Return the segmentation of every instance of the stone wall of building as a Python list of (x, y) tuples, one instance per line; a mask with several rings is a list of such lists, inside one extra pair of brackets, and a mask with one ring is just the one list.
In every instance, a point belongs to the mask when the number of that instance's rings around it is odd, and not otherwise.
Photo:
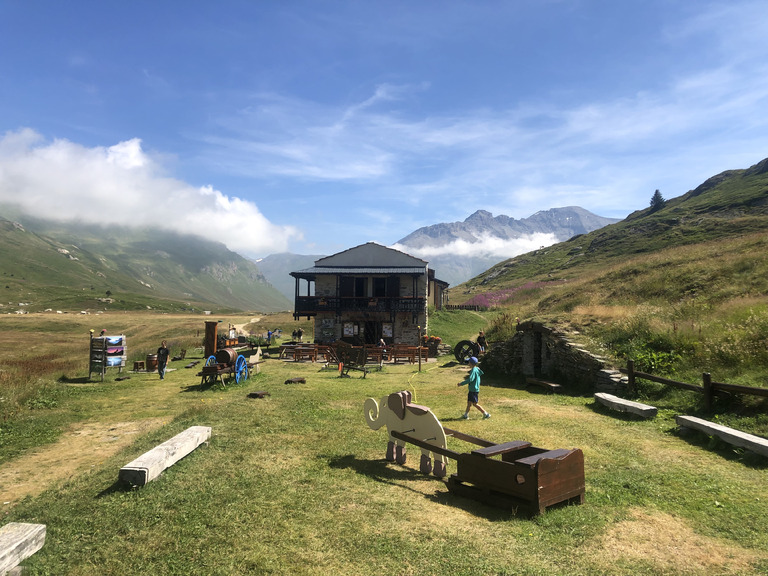
[(572, 343), (565, 334), (547, 327), (540, 323), (529, 321), (520, 324), (514, 337), (504, 342), (494, 344), (483, 358), (482, 365), (483, 369), (490, 374), (503, 374), (516, 378), (535, 377), (559, 383), (575, 392), (607, 392), (623, 396), (627, 391), (627, 378), (618, 371), (607, 366), (605, 360)]

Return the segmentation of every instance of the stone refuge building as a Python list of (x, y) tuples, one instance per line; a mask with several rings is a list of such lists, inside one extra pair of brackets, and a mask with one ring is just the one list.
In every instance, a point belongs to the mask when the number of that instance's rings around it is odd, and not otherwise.
[(386, 343), (417, 345), (420, 331), (424, 334), (428, 329), (428, 306), (432, 305), (437, 309), (442, 308), (447, 283), (437, 279), (427, 262), (397, 250), (370, 242), (315, 261), (314, 267), (289, 273), (296, 279), (294, 318), (314, 318), (314, 340), (318, 343), (328, 343), (339, 340), (356, 345), (377, 343), (383, 338)]
[(549, 328), (538, 322), (528, 321), (519, 324), (513, 338), (493, 345), (482, 359), (482, 366), (485, 371), (514, 376), (532, 377), (549, 380), (559, 383), (572, 390), (577, 389), (624, 395), (627, 391), (627, 378), (618, 371), (607, 366), (605, 359), (594, 355), (570, 342), (566, 335), (556, 330)]

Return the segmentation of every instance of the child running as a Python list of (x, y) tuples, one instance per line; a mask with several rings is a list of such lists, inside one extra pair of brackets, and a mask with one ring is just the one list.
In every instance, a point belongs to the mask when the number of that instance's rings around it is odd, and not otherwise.
[(490, 413), (480, 406), (478, 402), (479, 398), (479, 390), (481, 377), (483, 374), (482, 370), (477, 366), (478, 362), (477, 358), (473, 356), (469, 360), (469, 364), (471, 368), (468, 378), (457, 384), (458, 387), (468, 383), (467, 405), (465, 412), (461, 417), (468, 420), (470, 408), (473, 406), (483, 413), (485, 419), (490, 418)]

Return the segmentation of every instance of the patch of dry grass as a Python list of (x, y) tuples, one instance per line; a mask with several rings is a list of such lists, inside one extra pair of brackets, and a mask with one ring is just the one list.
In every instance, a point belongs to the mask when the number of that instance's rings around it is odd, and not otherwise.
[(606, 531), (588, 542), (581, 553), (610, 574), (618, 566), (625, 568), (635, 566), (653, 574), (688, 575), (740, 575), (754, 573), (755, 566), (768, 559), (768, 552), (743, 548), (723, 539), (714, 538), (698, 534), (687, 520), (670, 514), (648, 509), (634, 509), (629, 511), (628, 518), (607, 527)]

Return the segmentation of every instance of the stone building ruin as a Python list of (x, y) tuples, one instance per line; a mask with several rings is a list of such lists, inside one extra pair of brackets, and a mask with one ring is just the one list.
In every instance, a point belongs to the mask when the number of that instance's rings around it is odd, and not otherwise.
[(528, 321), (518, 324), (517, 331), (511, 339), (493, 345), (483, 358), (483, 367), (486, 372), (521, 378), (530, 377), (545, 379), (561, 384), (566, 390), (590, 392), (605, 392), (621, 395), (627, 393), (628, 379), (618, 371), (607, 366), (606, 360), (587, 351), (571, 342), (565, 334), (536, 321)]

